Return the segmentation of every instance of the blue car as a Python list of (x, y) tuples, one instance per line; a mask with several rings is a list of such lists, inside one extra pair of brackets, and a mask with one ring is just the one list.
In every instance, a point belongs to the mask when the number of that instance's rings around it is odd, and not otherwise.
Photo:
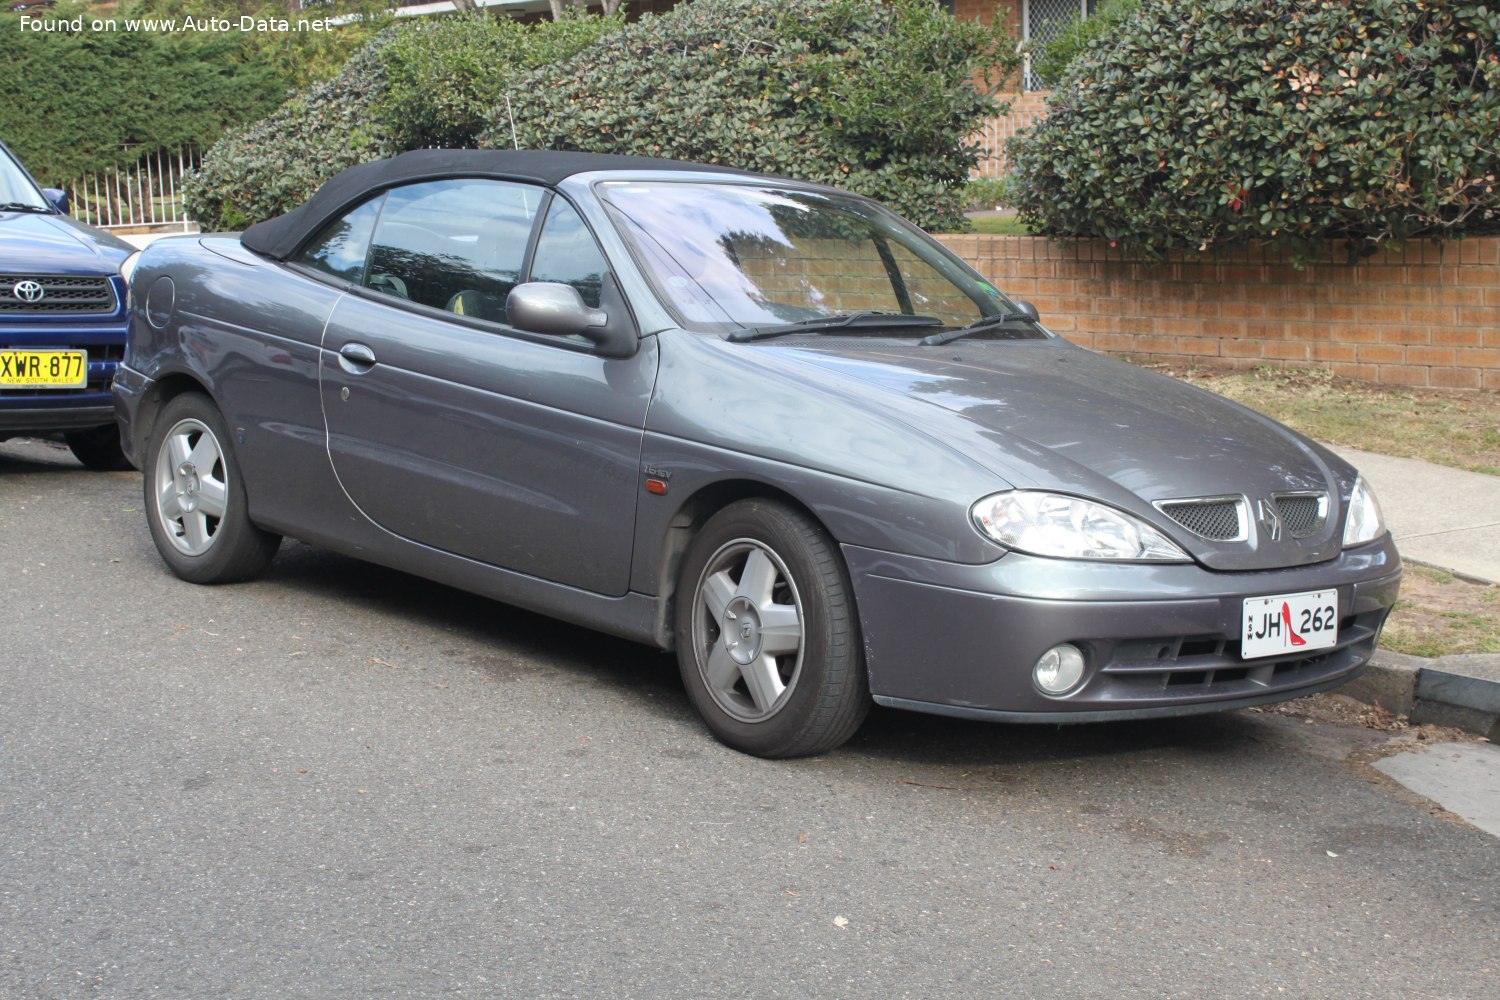
[(135, 251), (129, 244), (68, 217), (66, 192), (40, 188), (5, 145), (0, 142), (0, 437), (61, 435), (80, 462), (93, 469), (127, 469), (111, 402), (111, 385), (124, 349), (127, 331), (126, 282), (120, 270)]

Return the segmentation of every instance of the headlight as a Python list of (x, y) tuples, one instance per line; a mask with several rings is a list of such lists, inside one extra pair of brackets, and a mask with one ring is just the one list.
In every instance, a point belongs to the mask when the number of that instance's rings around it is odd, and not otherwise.
[(128, 285), (131, 277), (135, 269), (141, 255), (141, 251), (136, 251), (128, 256), (121, 264), (119, 268), (119, 273)]
[(970, 513), (982, 533), (1006, 547), (1031, 554), (1059, 558), (1128, 561), (1189, 562), (1191, 558), (1176, 544), (1149, 525), (1119, 510), (1075, 497), (1040, 492), (1014, 491), (988, 496), (975, 504)]
[(131, 278), (141, 255), (141, 251), (136, 251), (128, 256), (120, 265), (119, 272), (126, 286), (125, 308), (127, 314), (131, 312), (133, 306), (130, 285)]
[(1342, 546), (1347, 547), (1363, 544), (1379, 538), (1386, 530), (1379, 504), (1369, 486), (1358, 477), (1350, 498)]

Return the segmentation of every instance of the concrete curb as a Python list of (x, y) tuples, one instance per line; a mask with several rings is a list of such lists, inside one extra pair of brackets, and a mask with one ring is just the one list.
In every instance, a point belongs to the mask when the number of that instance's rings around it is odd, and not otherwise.
[(1335, 691), (1360, 701), (1409, 718), (1416, 724), (1435, 724), (1461, 729), (1500, 743), (1500, 655), (1464, 655), (1429, 659), (1377, 649), (1362, 676)]

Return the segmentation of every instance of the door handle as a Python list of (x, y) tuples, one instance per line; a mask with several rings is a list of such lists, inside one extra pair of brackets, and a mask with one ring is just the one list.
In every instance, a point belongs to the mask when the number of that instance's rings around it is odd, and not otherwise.
[(375, 353), (366, 345), (355, 342), (350, 342), (342, 346), (339, 350), (339, 363), (342, 369), (351, 374), (362, 374), (369, 371), (376, 363)]

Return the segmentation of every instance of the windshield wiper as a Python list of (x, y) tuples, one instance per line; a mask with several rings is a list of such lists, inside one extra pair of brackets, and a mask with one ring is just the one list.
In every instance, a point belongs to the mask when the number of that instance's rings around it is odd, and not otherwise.
[(803, 332), (812, 332), (852, 327), (904, 327), (940, 326), (944, 323), (939, 317), (875, 311), (860, 311), (852, 313), (817, 317), (782, 325), (741, 329), (729, 333), (725, 339), (732, 342), (740, 343)]
[(0, 203), (0, 211), (30, 212), (35, 213), (49, 214), (52, 210), (50, 207), (42, 206), (38, 206), (30, 203), (14, 202)]
[(1026, 313), (1019, 312), (1008, 312), (982, 318), (964, 327), (927, 336), (918, 342), (920, 346), (941, 346), (971, 334), (1013, 323), (1023, 322), (1028, 324), (1036, 322), (1034, 318)]

